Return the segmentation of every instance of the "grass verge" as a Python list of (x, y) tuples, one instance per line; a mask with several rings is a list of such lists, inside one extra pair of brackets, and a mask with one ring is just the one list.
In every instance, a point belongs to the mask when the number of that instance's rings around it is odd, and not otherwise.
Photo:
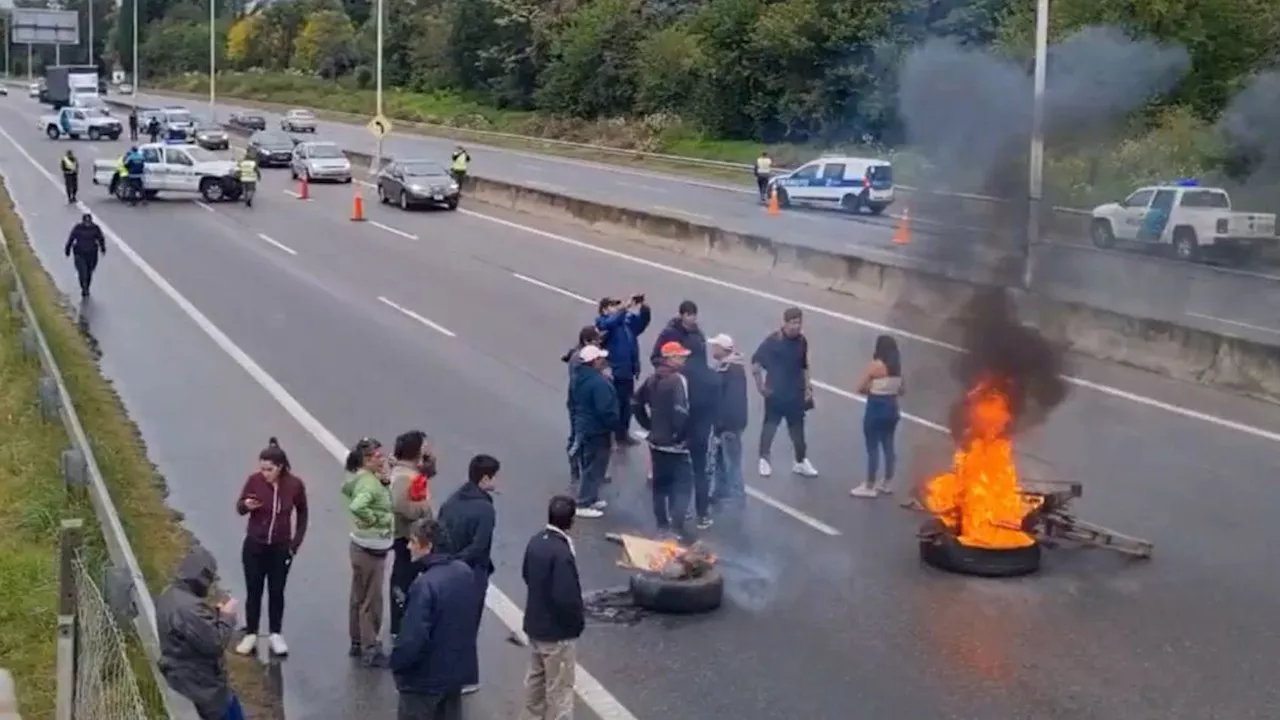
[[(52, 718), (54, 701), (54, 632), (56, 620), (58, 525), (62, 518), (79, 517), (85, 519), (87, 554), (101, 562), (104, 554), (90, 504), (65, 492), (58, 457), (69, 444), (60, 423), (43, 421), (35, 400), (40, 371), (37, 359), (23, 356), (19, 339), (19, 318), (8, 306), (8, 285), (0, 315), (0, 437), (5, 438), (0, 456), (0, 657), (14, 675), (24, 719)], [(189, 544), (190, 536), (181, 523), (181, 516), (165, 505), (163, 479), (148, 458), (145, 445), (108, 380), (99, 371), (95, 354), (74, 323), (60, 292), (35, 256), (6, 188), (0, 181), (0, 225), (39, 322), (60, 369), (150, 590), (156, 594), (166, 583)], [(252, 660), (228, 655), (232, 682), (252, 718), (267, 718), (281, 715), (264, 670)], [(140, 651), (134, 647), (131, 656), (144, 698), (154, 711), (160, 698)]]

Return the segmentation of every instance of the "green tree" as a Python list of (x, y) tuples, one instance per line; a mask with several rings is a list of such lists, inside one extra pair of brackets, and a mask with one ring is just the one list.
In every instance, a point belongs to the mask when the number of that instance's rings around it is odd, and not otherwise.
[(698, 82), (704, 60), (699, 38), (680, 25), (652, 31), (640, 41), (636, 49), (634, 68), (636, 88), (635, 109), (641, 113), (664, 112), (679, 112), (689, 105)]
[(292, 66), (327, 77), (334, 77), (352, 67), (355, 33), (350, 20), (340, 10), (326, 10), (314, 11), (295, 42)]
[(593, 117), (623, 113), (630, 111), (635, 93), (633, 58), (640, 35), (639, 17), (630, 0), (591, 0), (570, 15), (552, 41), (551, 61), (543, 71), (535, 98), (539, 106), (557, 113), (585, 117)]

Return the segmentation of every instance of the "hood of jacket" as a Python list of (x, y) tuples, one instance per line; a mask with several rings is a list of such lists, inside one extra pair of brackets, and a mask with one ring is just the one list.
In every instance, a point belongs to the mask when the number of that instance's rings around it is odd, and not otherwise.
[(433, 549), (427, 554), (414, 559), (412, 564), (416, 574), (425, 572), (432, 568), (451, 562), (455, 559), (452, 555)]
[(217, 577), (217, 564), (213, 554), (201, 545), (194, 544), (179, 565), (174, 575), (175, 584), (181, 585), (197, 596), (202, 598), (207, 597)]
[(586, 397), (578, 393), (586, 390), (592, 383), (599, 382), (607, 382), (603, 374), (598, 370), (590, 365), (578, 361), (577, 364), (571, 366), (571, 383), (570, 394), (580, 397)]
[(490, 493), (482, 489), (475, 483), (468, 481), (458, 488), (454, 495), (458, 499), (471, 501), (478, 500), (492, 504), (493, 499)]

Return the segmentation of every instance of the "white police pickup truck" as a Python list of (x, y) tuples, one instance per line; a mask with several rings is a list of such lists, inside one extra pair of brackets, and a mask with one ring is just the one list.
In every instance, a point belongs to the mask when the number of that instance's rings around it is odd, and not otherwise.
[[(192, 144), (168, 144), (156, 143), (139, 146), (145, 165), (143, 188), (148, 198), (163, 193), (198, 193), (205, 201), (214, 202), (237, 199), (241, 193), (241, 186), (235, 175), (235, 162), (223, 159), (204, 149)], [(93, 184), (106, 186), (113, 196), (124, 200), (124, 188), (117, 175), (119, 159), (96, 159), (93, 164)]]
[(879, 216), (894, 200), (894, 188), (892, 165), (888, 161), (839, 155), (826, 155), (788, 173), (773, 177), (770, 181), (770, 192), (776, 192), (778, 204), (784, 208), (796, 203), (840, 208), (849, 212), (866, 211)]
[(1190, 261), (1220, 259), (1244, 263), (1266, 248), (1275, 248), (1279, 243), (1275, 214), (1233, 211), (1229, 194), (1221, 188), (1203, 187), (1193, 180), (1183, 180), (1172, 184), (1139, 188), (1122, 201), (1098, 206), (1092, 211), (1091, 232), (1093, 243), (1103, 249), (1123, 245), (1168, 252), (1177, 258)]
[(63, 107), (56, 113), (42, 116), (39, 121), (39, 127), (50, 139), (55, 140), (65, 136), (75, 140), (85, 137), (91, 140), (107, 139), (116, 140), (121, 136), (123, 129), (121, 122), (117, 119), (96, 108), (72, 107)]

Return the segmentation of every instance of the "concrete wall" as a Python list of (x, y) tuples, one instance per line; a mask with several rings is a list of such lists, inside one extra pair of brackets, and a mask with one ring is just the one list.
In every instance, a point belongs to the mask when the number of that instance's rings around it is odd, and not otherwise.
[(0, 720), (21, 720), (18, 709), (15, 684), (9, 671), (0, 668)]

